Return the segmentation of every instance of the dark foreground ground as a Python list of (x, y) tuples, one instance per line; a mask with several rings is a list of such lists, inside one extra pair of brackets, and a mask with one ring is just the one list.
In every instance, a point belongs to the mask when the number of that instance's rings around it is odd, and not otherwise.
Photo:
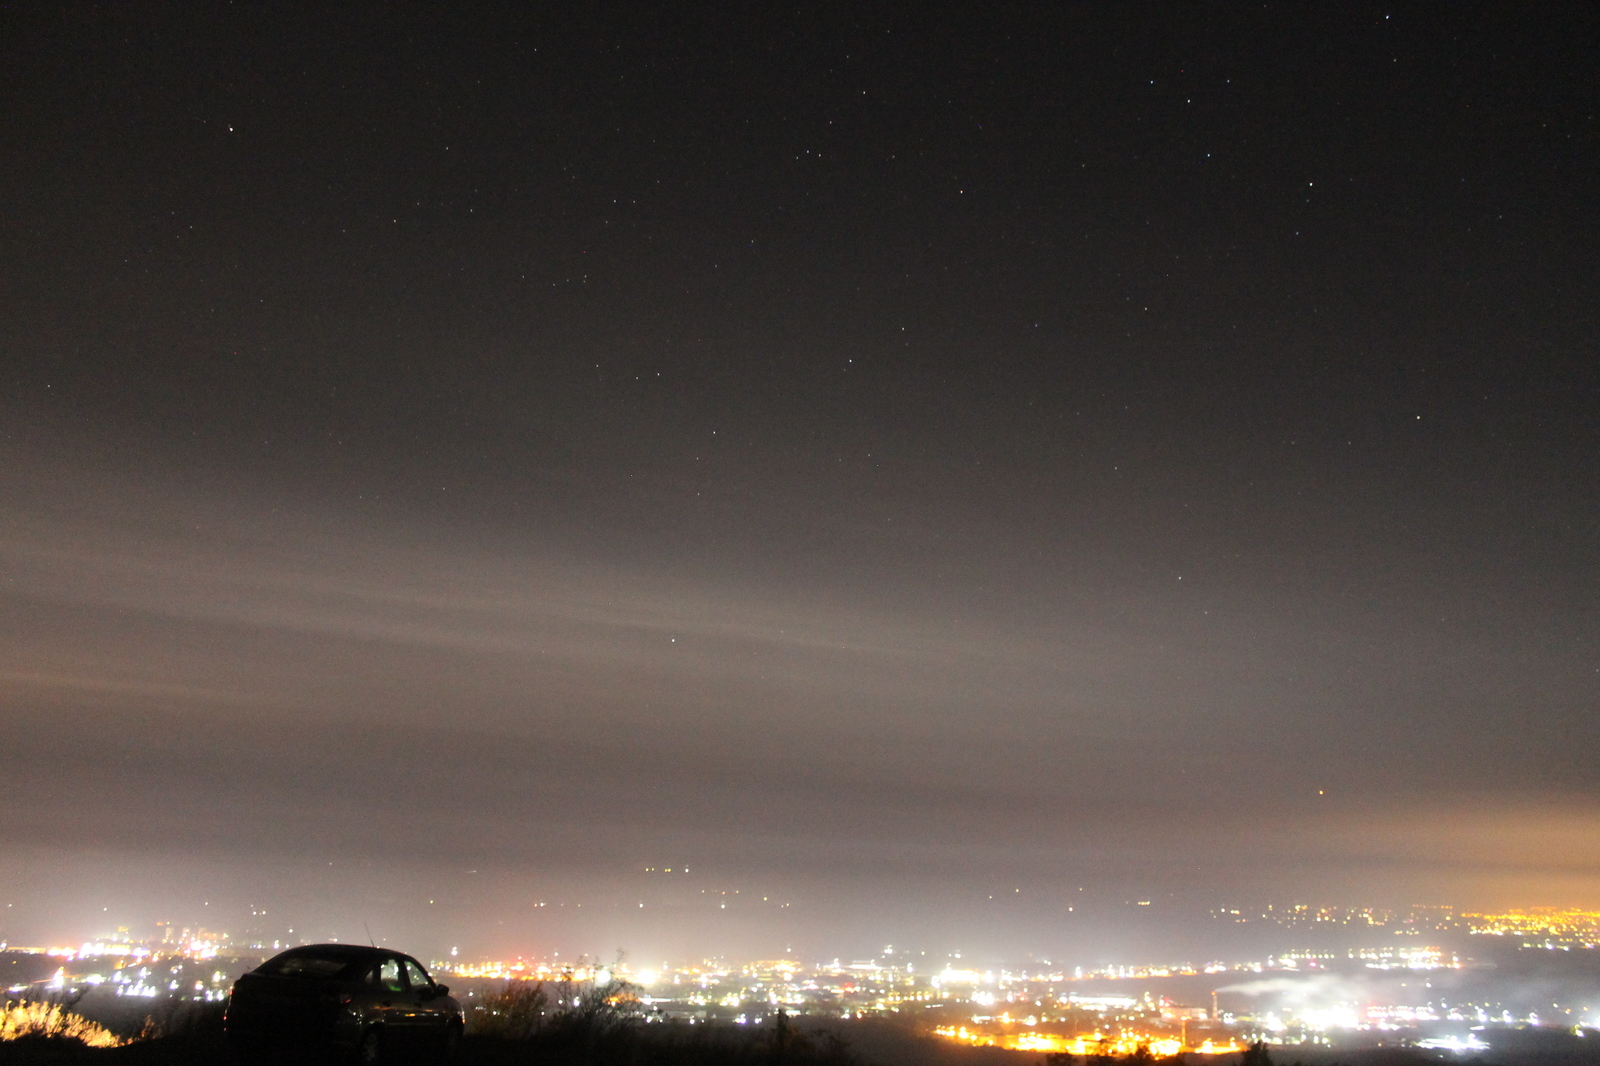
[[(799, 1027), (785, 1041), (775, 1041), (771, 1032), (735, 1027), (629, 1026), (604, 1033), (579, 1033), (514, 1041), (469, 1036), (452, 1066), (1180, 1066), (1269, 1066), (1263, 1063), (1240, 1064), (1240, 1056), (1182, 1056), (1177, 1059), (1102, 1059), (1049, 1055), (964, 1046), (922, 1035), (892, 1023), (866, 1020)], [(1403, 1048), (1374, 1048), (1334, 1051), (1318, 1048), (1272, 1048), (1270, 1066), (1439, 1066), (1600, 1066), (1600, 1041), (1582, 1040), (1560, 1030), (1529, 1033), (1518, 1045), (1515, 1041), (1481, 1054), (1467, 1056)], [(0, 1065), (74, 1063), (86, 1066), (239, 1066), (217, 1031), (197, 1031), (111, 1049), (88, 1049), (79, 1044), (44, 1040), (0, 1042)], [(346, 1060), (286, 1054), (274, 1063), (331, 1066)]]

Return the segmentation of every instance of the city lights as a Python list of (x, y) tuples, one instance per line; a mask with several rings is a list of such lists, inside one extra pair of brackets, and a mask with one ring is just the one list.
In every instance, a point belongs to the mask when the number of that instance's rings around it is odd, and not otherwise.
[[(529, 955), (495, 959), (463, 957), (458, 946), (428, 966), (469, 1004), (512, 983), (607, 990), (646, 1023), (769, 1025), (780, 1014), (849, 1020), (880, 1018), (955, 1042), (1021, 1051), (1092, 1055), (1229, 1053), (1258, 1041), (1284, 1046), (1402, 1045), (1461, 1054), (1483, 1049), (1490, 1030), (1553, 1027), (1583, 1036), (1594, 1021), (1588, 1003), (1550, 990), (1539, 1003), (1515, 1003), (1474, 948), (1551, 959), (1550, 952), (1593, 952), (1600, 912), (1527, 908), (1493, 913), (1422, 907), (1394, 910), (1295, 906), (1213, 910), (1215, 920), (1269, 922), (1290, 939), (1321, 929), (1364, 940), (1351, 947), (1294, 948), (1257, 957), (1067, 966), (1044, 960), (1025, 967), (980, 964), (969, 958), (886, 948), (871, 958), (651, 961), (649, 965)], [(231, 934), (165, 926), (156, 938), (140, 939), (123, 930), (66, 947), (0, 947), (29, 978), (7, 990), (20, 1001), (83, 994), (121, 1000), (222, 1002), (236, 977), (289, 943), (239, 943)]]

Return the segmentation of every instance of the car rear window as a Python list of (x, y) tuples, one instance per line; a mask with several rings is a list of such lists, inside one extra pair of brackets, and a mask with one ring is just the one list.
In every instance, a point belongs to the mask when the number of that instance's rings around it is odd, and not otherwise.
[(325, 978), (336, 976), (348, 967), (350, 959), (313, 954), (294, 954), (279, 956), (264, 963), (257, 972), (284, 977)]

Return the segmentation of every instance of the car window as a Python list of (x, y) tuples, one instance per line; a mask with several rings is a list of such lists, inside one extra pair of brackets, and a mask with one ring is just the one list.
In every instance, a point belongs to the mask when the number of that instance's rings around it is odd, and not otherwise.
[(373, 983), (378, 990), (386, 992), (399, 992), (403, 991), (400, 962), (396, 959), (390, 958), (380, 963), (373, 972)]
[(427, 989), (432, 984), (427, 975), (417, 963), (411, 960), (405, 960), (405, 968), (410, 985), (413, 990)]
[(308, 978), (328, 978), (337, 975), (349, 965), (349, 959), (323, 956), (307, 953), (281, 955), (268, 961), (259, 968), (258, 972), (285, 977)]

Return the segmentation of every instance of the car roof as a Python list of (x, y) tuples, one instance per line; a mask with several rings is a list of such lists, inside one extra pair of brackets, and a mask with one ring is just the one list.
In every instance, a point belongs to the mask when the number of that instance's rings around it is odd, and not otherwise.
[(370, 959), (376, 960), (390, 957), (411, 958), (403, 953), (387, 949), (360, 945), (333, 943), (300, 945), (279, 954), (284, 955), (311, 954), (326, 958), (343, 959), (354, 962)]

